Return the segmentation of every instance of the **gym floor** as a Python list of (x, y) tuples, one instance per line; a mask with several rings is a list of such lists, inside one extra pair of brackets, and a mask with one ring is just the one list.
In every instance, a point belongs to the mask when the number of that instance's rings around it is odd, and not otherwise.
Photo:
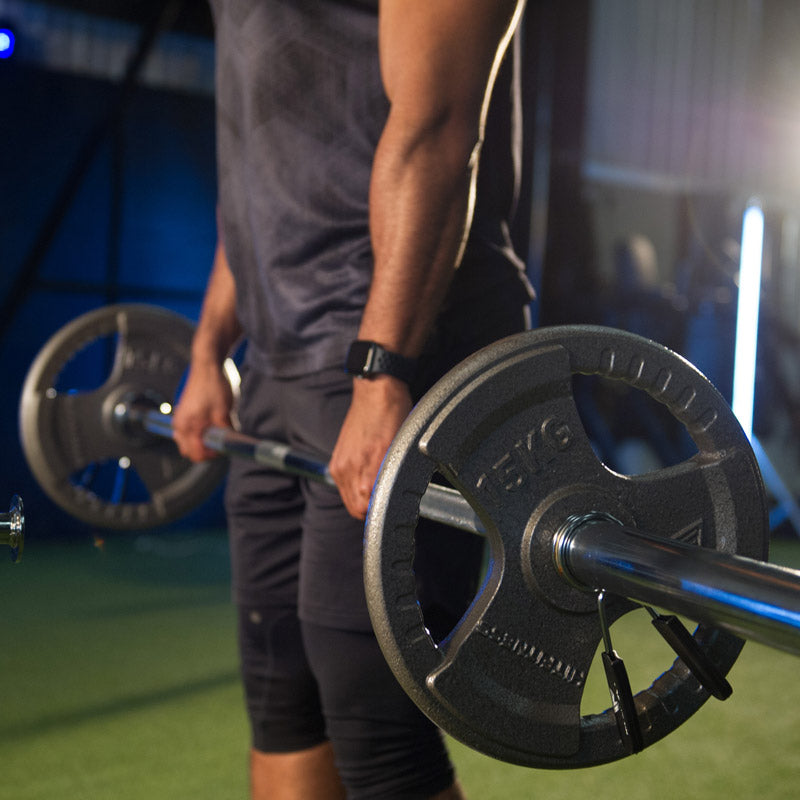
[[(0, 670), (4, 684), (0, 701), (1, 800), (154, 800), (245, 799), (247, 734), (237, 674), (226, 543), (221, 530), (114, 535), (103, 541), (73, 541), (69, 544), (29, 541), (21, 564), (0, 563), (2, 643)], [(453, 743), (453, 753), (468, 795), (475, 800), (514, 800), (536, 796), (552, 800), (609, 794), (620, 797), (691, 798), (767, 797), (773, 800), (796, 798), (800, 772), (800, 732), (795, 707), (797, 658), (750, 642), (729, 676), (735, 692), (725, 703), (712, 700), (677, 731), (639, 755), (601, 767), (567, 771), (532, 770), (498, 762)], [(625, 659), (635, 692), (649, 684), (672, 660), (643, 612), (629, 615), (613, 626), (614, 646)], [(590, 672), (583, 713), (599, 711), (608, 706), (608, 694), (599, 663)], [(800, 566), (800, 539), (774, 542), (771, 560), (795, 567)]]

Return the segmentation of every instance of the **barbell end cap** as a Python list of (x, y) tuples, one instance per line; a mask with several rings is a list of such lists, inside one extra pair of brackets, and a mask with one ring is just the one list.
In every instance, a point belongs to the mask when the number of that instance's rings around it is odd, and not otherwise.
[(0, 544), (6, 544), (10, 549), (12, 562), (17, 563), (21, 560), (24, 547), (24, 531), (25, 523), (23, 502), (19, 495), (13, 495), (7, 515), (0, 515)]

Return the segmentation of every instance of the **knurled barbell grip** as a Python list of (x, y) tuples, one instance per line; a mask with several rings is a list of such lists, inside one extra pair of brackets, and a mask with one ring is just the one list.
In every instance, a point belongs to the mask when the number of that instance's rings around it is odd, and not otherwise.
[[(227, 456), (247, 458), (279, 471), (307, 478), (319, 482), (334, 485), (326, 463), (314, 456), (294, 450), (284, 443), (256, 438), (228, 428), (210, 427), (204, 432), (203, 441), (206, 447)], [(424, 518), (475, 534), (484, 535), (485, 531), (478, 517), (461, 494), (452, 488), (431, 484), (420, 501), (420, 515)], [(138, 409), (134, 406), (129, 406), (126, 413), (127, 420), (137, 422), (148, 432), (167, 438), (173, 438), (171, 416), (149, 409)]]
[(12, 499), (8, 513), (0, 513), (0, 545), (8, 546), (11, 550), (12, 561), (17, 562), (21, 559), (24, 542), (24, 512), (22, 500), (15, 494)]

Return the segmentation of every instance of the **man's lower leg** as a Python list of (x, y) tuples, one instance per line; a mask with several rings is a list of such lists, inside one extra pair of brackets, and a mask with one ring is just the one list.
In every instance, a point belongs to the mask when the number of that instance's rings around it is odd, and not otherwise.
[(287, 753), (264, 753), (252, 749), (250, 767), (252, 800), (344, 800), (345, 794), (334, 763), (333, 750), (328, 742), (309, 749)]

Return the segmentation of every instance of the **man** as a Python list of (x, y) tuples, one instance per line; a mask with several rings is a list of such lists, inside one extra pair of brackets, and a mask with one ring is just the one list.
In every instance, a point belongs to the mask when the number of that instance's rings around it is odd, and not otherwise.
[[(462, 798), (439, 734), (402, 693), (385, 665), (369, 625), (361, 577), (362, 524), (381, 459), (416, 398), (441, 374), (479, 346), (524, 327), (530, 292), (508, 238), (507, 218), (513, 204), (510, 58), (496, 77), (522, 11), (523, 0), (237, 0), (216, 0), (218, 138), (221, 236), (193, 347), (190, 374), (173, 422), (181, 452), (195, 460), (213, 456), (201, 444), (204, 427), (229, 424), (231, 397), (219, 366), (242, 335), (248, 339), (239, 412), (246, 432), (331, 456), (330, 470), (340, 491), (275, 474), (243, 461), (232, 462), (226, 497), (244, 684), (253, 737), (250, 775), (254, 799)], [(470, 598), (468, 584), (455, 577), (446, 588), (428, 582), (423, 605), (435, 636), (445, 636)], [(350, 371), (361, 373), (367, 351), (379, 353), (379, 371), (353, 378), (341, 370), (347, 353)], [(496, 82), (502, 96), (489, 115), (489, 93)]]

